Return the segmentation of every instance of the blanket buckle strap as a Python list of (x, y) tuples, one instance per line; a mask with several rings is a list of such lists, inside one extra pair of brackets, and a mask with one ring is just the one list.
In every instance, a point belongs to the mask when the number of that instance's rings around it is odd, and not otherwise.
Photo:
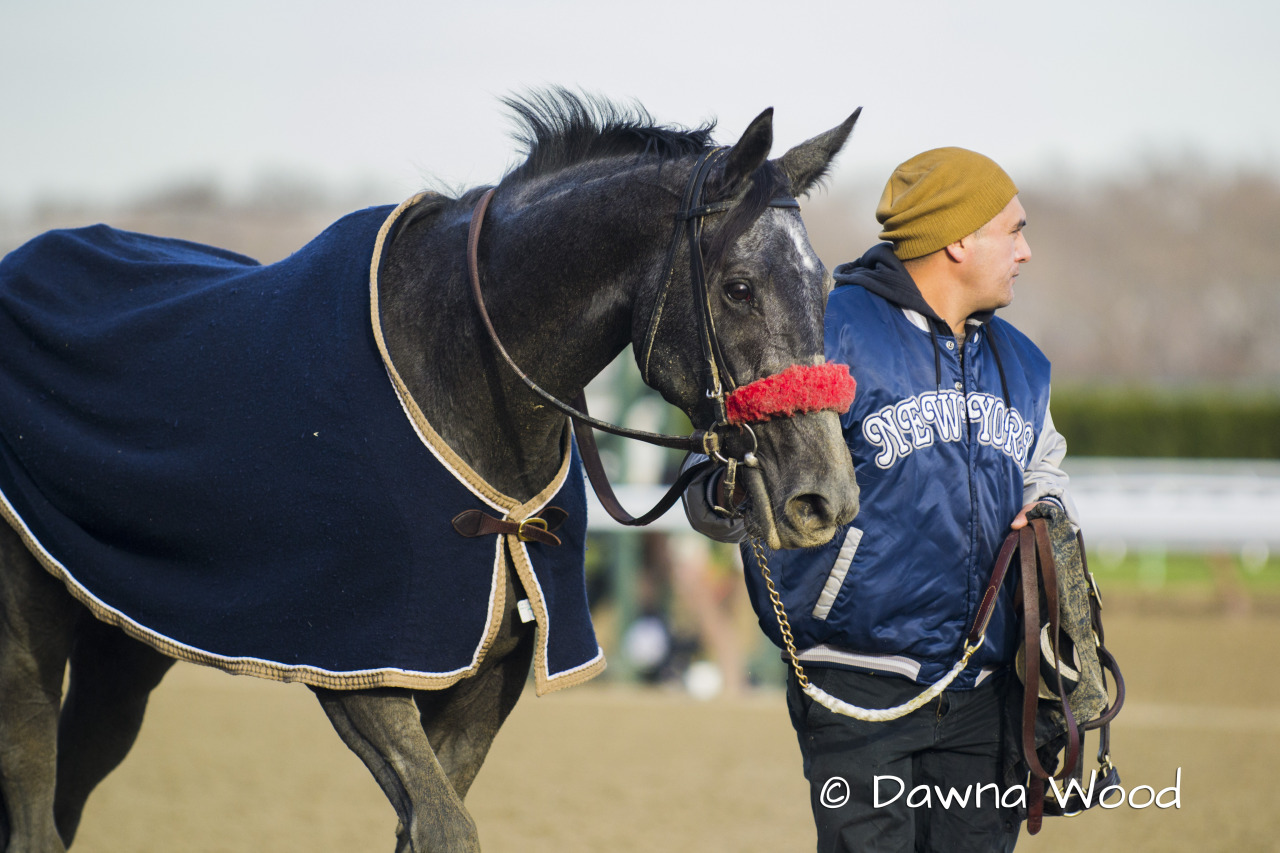
[(544, 533), (548, 532), (547, 524), (546, 520), (536, 517), (531, 517), (520, 521), (518, 524), (516, 534), (518, 539), (522, 541), (534, 541), (534, 535), (527, 529), (530, 527), (536, 528)]
[(480, 510), (472, 509), (460, 513), (452, 519), (452, 526), (462, 536), (472, 538), (496, 534), (515, 535), (519, 541), (539, 543), (556, 546), (561, 545), (561, 539), (553, 533), (568, 517), (568, 512), (558, 507), (552, 506), (544, 509), (540, 517), (534, 516), (517, 521), (497, 518)]

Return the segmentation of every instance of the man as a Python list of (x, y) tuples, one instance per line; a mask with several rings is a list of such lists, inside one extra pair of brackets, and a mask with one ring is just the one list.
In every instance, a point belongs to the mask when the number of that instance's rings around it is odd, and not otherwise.
[[(862, 493), (860, 515), (825, 547), (768, 553), (768, 560), (810, 682), (845, 702), (871, 710), (899, 706), (944, 677), (960, 657), (1001, 544), (1010, 529), (1026, 526), (1025, 510), (1041, 499), (1057, 499), (1074, 519), (1060, 465), (1066, 449), (1049, 416), (1049, 363), (1032, 342), (993, 312), (1012, 302), (1015, 279), (1032, 254), (1022, 231), (1027, 221), (1013, 181), (995, 162), (970, 150), (944, 147), (915, 156), (893, 171), (877, 209), (882, 241), (858, 260), (838, 267), (825, 318), (826, 360), (849, 364), (858, 382), (857, 398), (842, 422)], [(810, 785), (819, 851), (994, 851), (1014, 848), (1023, 814), (1002, 747), (1002, 728), (1019, 725), (1004, 709), (1016, 648), (1012, 583), (1005, 582), (983, 644), (945, 691), (922, 707), (891, 722), (867, 722), (831, 712), (802, 693), (792, 672), (787, 697)], [(720, 485), (714, 477), (686, 491), (686, 509), (696, 528), (719, 539), (741, 541), (741, 522), (712, 514)], [(743, 549), (749, 588), (764, 631), (782, 648), (778, 622), (749, 549)]]

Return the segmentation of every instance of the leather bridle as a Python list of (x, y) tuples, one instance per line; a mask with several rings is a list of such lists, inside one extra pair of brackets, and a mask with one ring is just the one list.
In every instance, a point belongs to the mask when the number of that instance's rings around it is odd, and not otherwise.
[[(664, 264), (666, 274), (663, 286), (654, 304), (645, 337), (645, 349), (641, 360), (643, 380), (648, 384), (650, 359), (668, 294), (675, 276), (675, 258), (683, 230), (689, 246), (690, 275), (699, 328), (699, 341), (704, 361), (709, 367), (709, 385), (706, 396), (716, 405), (716, 423), (727, 423), (725, 393), (736, 388), (737, 384), (724, 355), (715, 329), (710, 292), (707, 287), (704, 258), (702, 252), (702, 227), (706, 216), (730, 210), (736, 202), (731, 200), (710, 204), (701, 203), (706, 181), (715, 164), (728, 148), (715, 148), (703, 154), (696, 163), (687, 184), (677, 222)], [(796, 198), (788, 196), (771, 199), (769, 207), (800, 209)]]
[[(470, 282), (480, 315), (491, 341), (507, 365), (531, 391), (571, 419), (586, 472), (604, 508), (619, 523), (632, 526), (646, 525), (666, 513), (693, 479), (714, 463), (726, 466), (731, 480), (738, 465), (757, 467), (756, 438), (748, 423), (731, 424), (726, 411), (726, 394), (738, 387), (716, 334), (701, 244), (704, 217), (732, 209), (734, 200), (705, 204), (702, 200), (708, 175), (728, 148), (712, 148), (701, 154), (690, 175), (665, 262), (666, 276), (649, 321), (643, 358), (643, 376), (648, 382), (648, 364), (668, 294), (675, 276), (675, 259), (682, 236), (688, 240), (691, 284), (697, 311), (700, 347), (709, 371), (709, 386), (705, 392), (715, 408), (715, 420), (709, 429), (696, 429), (687, 436), (670, 435), (631, 429), (599, 420), (588, 414), (584, 394), (579, 394), (570, 406), (536, 384), (511, 358), (495, 331), (484, 302), (479, 276), (478, 247), (482, 223), (496, 188), (486, 191), (473, 210), (468, 233), (467, 257)], [(619, 503), (607, 479), (596, 446), (592, 428), (667, 448), (703, 453), (709, 460), (687, 468), (655, 507), (639, 517), (631, 516)], [(799, 209), (799, 202), (790, 196), (772, 199), (768, 206)]]

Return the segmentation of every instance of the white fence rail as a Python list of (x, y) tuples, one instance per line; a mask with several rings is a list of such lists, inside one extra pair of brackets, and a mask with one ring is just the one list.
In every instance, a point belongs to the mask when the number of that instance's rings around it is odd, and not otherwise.
[(1086, 539), (1091, 545), (1122, 543), (1130, 549), (1154, 548), (1175, 551), (1231, 551), (1265, 555), (1280, 550), (1280, 462), (1262, 461), (1083, 459), (1068, 463), (1072, 493), (1079, 510)]
[[(1088, 544), (1115, 549), (1185, 551), (1229, 551), (1263, 556), (1280, 551), (1280, 462), (1245, 460), (1080, 459), (1068, 460), (1067, 469), (1071, 477), (1071, 493), (1077, 505)], [(619, 499), (634, 515), (647, 510), (665, 490), (665, 486), (618, 486)], [(617, 532), (629, 529), (613, 522), (589, 494), (589, 528), (596, 532)], [(668, 532), (689, 530), (679, 503), (648, 529)]]

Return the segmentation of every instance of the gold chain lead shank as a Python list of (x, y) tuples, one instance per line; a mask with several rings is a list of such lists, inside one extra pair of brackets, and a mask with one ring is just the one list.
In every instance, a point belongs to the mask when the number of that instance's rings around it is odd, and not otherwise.
[(757, 563), (764, 579), (771, 603), (774, 610), (792, 667), (796, 673), (797, 681), (801, 689), (808, 688), (809, 682), (798, 657), (791, 628), (779, 594), (773, 582), (761, 541), (752, 537), (751, 545)]

